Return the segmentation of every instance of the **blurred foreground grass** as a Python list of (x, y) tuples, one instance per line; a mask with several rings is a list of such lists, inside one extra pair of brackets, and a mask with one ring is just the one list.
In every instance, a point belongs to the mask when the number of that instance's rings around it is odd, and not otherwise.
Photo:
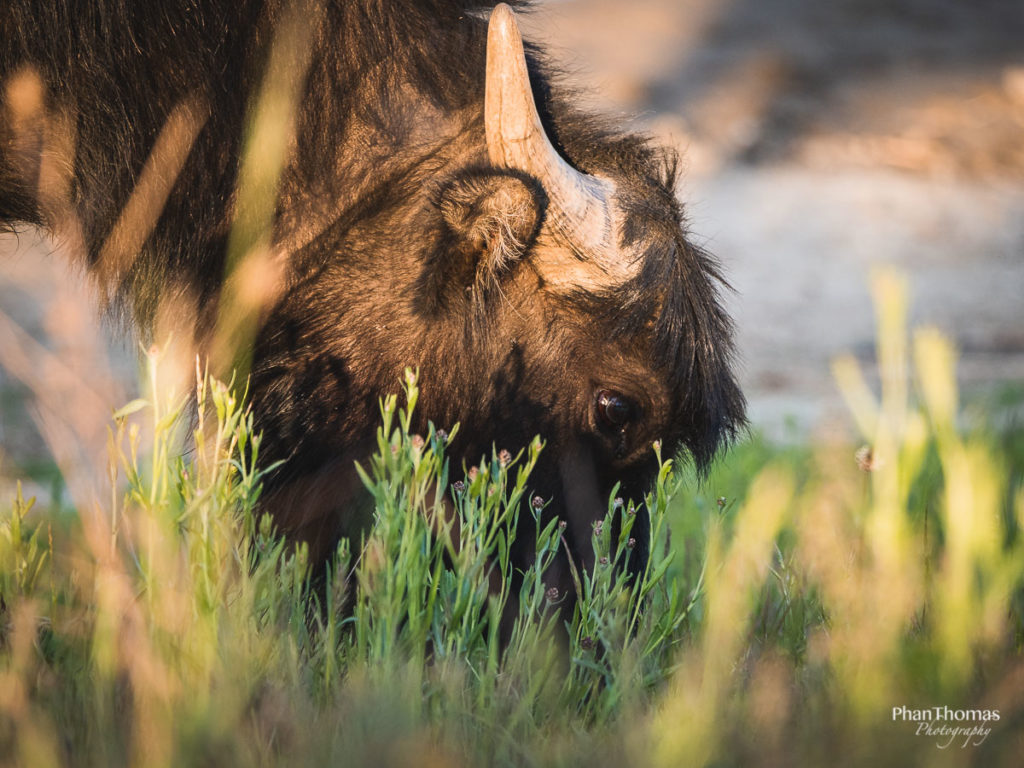
[[(411, 434), (409, 417), (418, 395), (414, 376), (406, 380), (404, 401), (386, 400), (376, 455), (362, 472), (376, 503), (375, 524), (363, 544), (343, 542), (324, 576), (311, 581), (304, 551), (284, 543), (259, 511), (258, 435), (232, 390), (202, 374), (188, 398), (164, 391), (153, 352), (149, 393), (115, 414), (109, 441), (110, 496), (83, 510), (40, 509), (18, 495), (0, 521), (0, 763), (12, 765), (666, 765), (1019, 765), (1024, 751), (1024, 489), (1024, 446), (1018, 425), (983, 430), (965, 423), (958, 411), (954, 351), (937, 332), (905, 333), (905, 290), (898, 276), (876, 275), (881, 396), (874, 395), (852, 359), (837, 360), (835, 374), (864, 442), (775, 448), (755, 438), (733, 450), (703, 483), (666, 461), (646, 504), (652, 516), (652, 561), (634, 582), (611, 564), (630, 558), (635, 505), (611, 499), (605, 522), (594, 529), (597, 566), (577, 576), (580, 599), (571, 622), (563, 625), (542, 573), (560, 545), (558, 523), (540, 524), (543, 501), (530, 493), (529, 469), (543, 447), (539, 441), (517, 458), (498, 452), (464, 473), (446, 462), (444, 433)], [(937, 708), (969, 713), (945, 726), (988, 729), (972, 736), (931, 734), (893, 710)], [(537, 566), (511, 579), (508, 551), (519, 518), (533, 521)], [(519, 608), (502, 641), (498, 621)], [(450, 490), (455, 524), (437, 490)]]

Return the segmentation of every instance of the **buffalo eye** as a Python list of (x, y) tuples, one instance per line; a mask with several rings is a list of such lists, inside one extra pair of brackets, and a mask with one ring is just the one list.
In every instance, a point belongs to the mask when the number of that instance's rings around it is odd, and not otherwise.
[(602, 390), (597, 394), (596, 409), (599, 420), (604, 427), (611, 429), (621, 430), (637, 417), (637, 409), (634, 403), (619, 392), (608, 390)]

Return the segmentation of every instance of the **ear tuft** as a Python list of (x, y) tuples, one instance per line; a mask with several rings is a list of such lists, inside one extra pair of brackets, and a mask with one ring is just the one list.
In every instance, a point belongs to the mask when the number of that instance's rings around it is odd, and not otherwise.
[(546, 198), (533, 180), (517, 171), (488, 168), (470, 168), (458, 172), (440, 188), (424, 210), (430, 220), (423, 225), (433, 240), (433, 245), (424, 256), (422, 270), (417, 281), (417, 307), (428, 317), (477, 298), (484, 298), (524, 255), (537, 236)]
[(440, 210), (447, 227), (464, 248), (477, 255), (475, 282), (484, 286), (496, 279), (520, 258), (535, 238), (541, 216), (541, 208), (531, 179), (512, 172), (482, 169), (461, 172), (442, 189), (439, 204)]

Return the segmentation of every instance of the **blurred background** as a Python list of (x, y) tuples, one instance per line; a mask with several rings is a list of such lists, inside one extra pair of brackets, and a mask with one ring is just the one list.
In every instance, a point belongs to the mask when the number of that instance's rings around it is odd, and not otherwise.
[[(912, 292), (912, 322), (936, 325), (956, 341), (962, 354), (959, 376), (968, 398), (1000, 398), (1011, 419), (1019, 412), (1024, 380), (1024, 2), (1011, 0), (544, 0), (524, 22), (525, 33), (545, 46), (592, 106), (681, 149), (687, 168), (682, 187), (693, 237), (721, 259), (735, 291), (727, 298), (738, 329), (743, 381), (754, 426), (775, 440), (799, 440), (838, 428), (843, 410), (828, 365), (837, 353), (851, 351), (872, 370), (874, 324), (866, 280), (873, 265), (894, 264), (909, 273)], [(27, 233), (0, 236), (0, 488), (6, 498), (12, 478), (29, 476), (42, 490), (57, 475), (41, 434), (60, 445), (59, 410), (87, 408), (99, 397), (113, 404), (126, 402), (135, 377), (134, 344), (101, 327), (81, 290), (84, 276), (66, 273), (59, 245)], [(112, 348), (112, 367), (100, 363)]]

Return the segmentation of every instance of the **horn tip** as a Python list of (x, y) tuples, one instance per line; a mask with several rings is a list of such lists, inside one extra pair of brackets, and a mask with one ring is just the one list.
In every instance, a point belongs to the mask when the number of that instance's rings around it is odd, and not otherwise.
[(494, 7), (490, 17), (489, 24), (489, 29), (494, 31), (503, 36), (507, 36), (511, 33), (518, 32), (518, 29), (515, 18), (515, 14), (511, 7), (505, 3), (500, 3)]

